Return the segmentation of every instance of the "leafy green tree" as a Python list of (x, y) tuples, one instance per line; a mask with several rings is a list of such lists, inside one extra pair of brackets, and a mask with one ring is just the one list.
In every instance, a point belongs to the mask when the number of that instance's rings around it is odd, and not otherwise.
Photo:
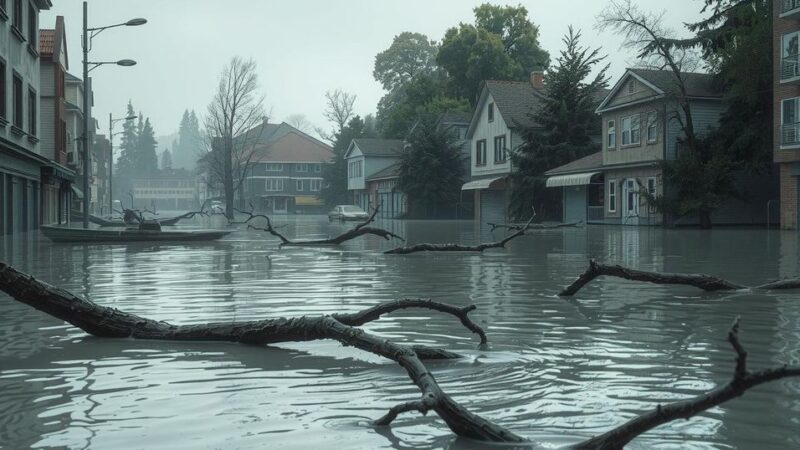
[(320, 196), (325, 202), (329, 206), (349, 203), (347, 184), (347, 163), (344, 158), (346, 152), (352, 140), (357, 138), (366, 137), (372, 137), (368, 133), (365, 123), (359, 116), (355, 116), (336, 134), (333, 146), (334, 157), (330, 164), (323, 166), (322, 174), (323, 180), (323, 188), (321, 189)]
[(401, 87), (419, 74), (431, 74), (437, 70), (435, 59), (438, 49), (436, 43), (423, 34), (410, 32), (402, 32), (394, 38), (389, 48), (376, 55), (373, 75), (376, 80), (380, 82), (385, 90), (393, 91)]
[(458, 201), (464, 177), (464, 167), (460, 147), (451, 130), (437, 127), (435, 117), (423, 117), (407, 138), (408, 147), (402, 156), (398, 183), (398, 187), (410, 197), (412, 204), (412, 215), (421, 215), (425, 217), (436, 216), (438, 211), (450, 207)]
[(512, 213), (519, 218), (528, 216), (533, 206), (540, 216), (546, 216), (549, 211), (546, 205), (549, 196), (545, 186), (546, 171), (599, 151), (601, 147), (597, 139), (601, 132), (601, 124), (595, 112), (599, 94), (608, 86), (607, 65), (603, 67), (592, 77), (591, 73), (606, 57), (599, 54), (599, 49), (589, 49), (580, 45), (581, 34), (570, 27), (568, 33), (562, 40), (565, 46), (555, 64), (545, 75), (545, 96), (539, 108), (531, 114), (536, 127), (524, 131), (524, 143), (511, 156), (515, 169), (512, 175), (512, 190), (511, 199)]
[(533, 70), (544, 70), (549, 64), (549, 54), (538, 45), (538, 28), (528, 18), (528, 10), (524, 7), (503, 7), (484, 4), (473, 9), (476, 21), (474, 25), (461, 23), (458, 27), (448, 29), (442, 42), (437, 58), (437, 63), (446, 71), (449, 78), (450, 95), (468, 99), (474, 106), (481, 82), (488, 79), (519, 80), (527, 80)]

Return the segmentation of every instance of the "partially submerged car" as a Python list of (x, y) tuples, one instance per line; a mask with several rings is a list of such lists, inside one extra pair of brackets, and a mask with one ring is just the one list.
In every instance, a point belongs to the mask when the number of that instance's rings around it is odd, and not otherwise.
[(365, 220), (369, 218), (369, 214), (359, 207), (354, 205), (336, 205), (328, 214), (329, 221), (340, 220), (340, 221), (351, 220)]

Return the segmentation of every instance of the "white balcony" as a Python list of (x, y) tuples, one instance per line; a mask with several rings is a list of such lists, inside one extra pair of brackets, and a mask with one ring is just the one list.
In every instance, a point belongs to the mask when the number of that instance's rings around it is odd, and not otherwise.
[(781, 61), (781, 65), (780, 82), (783, 84), (800, 84), (800, 59), (797, 54), (793, 55), (784, 56)]
[(783, 124), (781, 127), (781, 147), (791, 147), (800, 146), (800, 123), (792, 123), (790, 124)]
[(779, 17), (781, 18), (796, 19), (800, 18), (800, 0), (782, 0), (781, 5), (781, 9)]

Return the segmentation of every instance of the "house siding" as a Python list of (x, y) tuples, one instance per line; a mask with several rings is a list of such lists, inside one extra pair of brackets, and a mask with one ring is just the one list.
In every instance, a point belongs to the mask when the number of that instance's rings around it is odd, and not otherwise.
[[(510, 158), (501, 163), (495, 163), (494, 156), (494, 138), (498, 136), (506, 136), (506, 148), (513, 149), (513, 142), (522, 142), (518, 139), (513, 139), (511, 131), (507, 125), (501, 113), (497, 108), (494, 100), (491, 94), (488, 94), (484, 105), (479, 105), (482, 109), (472, 137), (471, 144), (470, 160), (471, 176), (474, 178), (483, 178), (490, 175), (510, 174), (511, 168)], [(477, 165), (476, 153), (478, 141), (486, 140), (486, 165)], [(490, 103), (494, 105), (494, 119), (490, 122), (488, 119), (488, 106)]]

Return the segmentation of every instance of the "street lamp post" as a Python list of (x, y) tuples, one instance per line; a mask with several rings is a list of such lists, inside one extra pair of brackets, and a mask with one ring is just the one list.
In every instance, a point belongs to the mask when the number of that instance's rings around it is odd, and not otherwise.
[(136, 118), (135, 114), (127, 117), (117, 119), (113, 119), (112, 113), (109, 113), (109, 173), (108, 184), (109, 206), (110, 214), (113, 214), (113, 195), (112, 182), (114, 158), (113, 155), (113, 126), (116, 122), (132, 120)]
[(83, 228), (88, 228), (90, 192), (89, 187), (90, 157), (92, 145), (92, 137), (90, 131), (91, 116), (90, 105), (90, 93), (89, 72), (101, 65), (112, 64), (123, 66), (132, 66), (136, 64), (134, 60), (126, 59), (112, 61), (90, 62), (88, 58), (92, 38), (106, 29), (121, 26), (136, 26), (146, 24), (146, 19), (136, 18), (123, 23), (102, 27), (88, 28), (88, 9), (87, 2), (83, 1), (83, 34), (82, 38), (83, 64), (83, 158), (83, 185), (84, 191), (83, 214)]

